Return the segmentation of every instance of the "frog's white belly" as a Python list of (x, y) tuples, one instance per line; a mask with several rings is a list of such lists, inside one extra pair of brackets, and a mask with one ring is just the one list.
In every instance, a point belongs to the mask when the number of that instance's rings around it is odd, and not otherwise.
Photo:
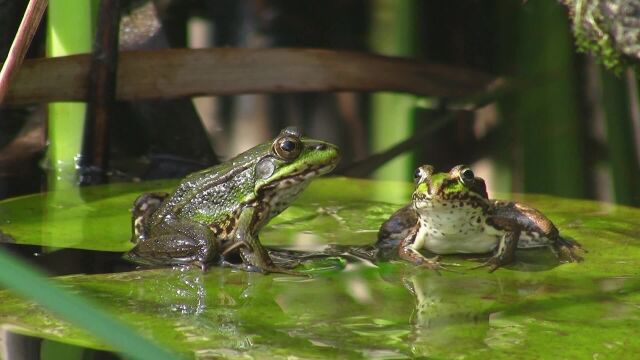
[(412, 248), (418, 250), (424, 248), (429, 251), (438, 254), (471, 253), (485, 253), (493, 251), (504, 233), (486, 224), (486, 220), (480, 208), (470, 208), (466, 209), (456, 209), (452, 212), (448, 211), (433, 211), (420, 217), (421, 225)]

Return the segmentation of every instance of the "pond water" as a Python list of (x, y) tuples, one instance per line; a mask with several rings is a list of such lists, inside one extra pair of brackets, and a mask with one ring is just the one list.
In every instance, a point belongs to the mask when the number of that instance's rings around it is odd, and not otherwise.
[[(469, 270), (479, 263), (457, 256), (445, 256), (445, 261), (459, 264), (458, 272), (443, 272), (441, 276), (431, 271), (396, 262), (375, 265), (355, 259), (332, 258), (307, 262), (302, 270), (312, 275), (308, 278), (276, 274), (266, 275), (214, 268), (209, 271), (160, 269), (89, 275), (70, 275), (55, 278), (63, 287), (91, 299), (145, 335), (189, 358), (351, 358), (396, 359), (421, 357), (438, 358), (491, 359), (567, 358), (614, 359), (636, 357), (640, 350), (637, 334), (640, 322), (640, 210), (587, 201), (533, 195), (511, 196), (545, 212), (564, 234), (578, 240), (588, 251), (582, 264), (558, 264), (553, 255), (544, 249), (517, 252), (518, 263), (490, 274), (483, 269)], [(326, 243), (367, 244), (375, 241), (377, 226), (408, 198), (412, 185), (335, 178), (317, 180), (297, 203), (261, 232), (262, 243), (299, 248), (314, 248)], [(24, 244), (56, 244), (103, 251), (124, 251), (131, 246), (128, 242), (130, 227), (127, 209), (141, 189), (164, 187), (172, 184), (151, 183), (113, 186), (84, 190), (86, 194), (60, 196), (57, 208), (54, 194), (27, 197), (0, 203), (0, 213), (11, 222), (1, 229), (15, 241)], [(95, 349), (108, 349), (86, 333), (59, 320), (36, 305), (6, 291), (0, 292), (0, 321), (13, 332)], [(35, 208), (35, 217), (19, 218)], [(99, 229), (88, 229), (89, 222)]]

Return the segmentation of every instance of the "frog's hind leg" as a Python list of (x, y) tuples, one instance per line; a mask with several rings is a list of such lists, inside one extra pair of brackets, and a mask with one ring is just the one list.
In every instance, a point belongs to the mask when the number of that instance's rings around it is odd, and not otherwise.
[(131, 242), (136, 243), (143, 241), (149, 237), (147, 233), (147, 221), (151, 216), (160, 206), (164, 200), (168, 197), (169, 193), (152, 192), (154, 193), (142, 193), (134, 202), (131, 210), (132, 216), (132, 235)]
[(153, 265), (188, 266), (193, 265), (205, 270), (210, 263), (215, 262), (215, 258), (219, 256), (218, 250), (216, 244), (213, 234), (208, 228), (198, 223), (192, 222), (181, 222), (161, 227), (151, 238), (138, 242), (134, 248), (124, 255), (125, 259), (145, 265)]
[(557, 257), (561, 262), (579, 262), (583, 261), (583, 257), (578, 254), (587, 252), (577, 241), (573, 239), (568, 237), (558, 236), (551, 244), (550, 246), (552, 250)]

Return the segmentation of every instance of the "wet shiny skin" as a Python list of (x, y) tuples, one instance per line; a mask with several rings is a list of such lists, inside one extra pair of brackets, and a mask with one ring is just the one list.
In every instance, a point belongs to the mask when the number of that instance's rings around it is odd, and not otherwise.
[(574, 241), (561, 237), (555, 225), (539, 211), (523, 204), (488, 199), (484, 180), (476, 176), (469, 167), (462, 165), (455, 166), (447, 173), (436, 173), (431, 165), (424, 165), (417, 169), (415, 175), (416, 185), (411, 204), (393, 214), (380, 228), (378, 241), (376, 245), (380, 248), (390, 248), (397, 249), (392, 255), (419, 265), (437, 270), (443, 268), (437, 258), (428, 258), (419, 251), (423, 249), (436, 254), (475, 253), (494, 253), (483, 265), (492, 271), (514, 260), (516, 248), (523, 248), (547, 246), (553, 250), (561, 261), (577, 262), (583, 259), (577, 254), (581, 249), (580, 245)]
[[(227, 265), (250, 271), (269, 272), (292, 272), (275, 264), (258, 239), (258, 232), (269, 220), (283, 211), (309, 183), (313, 178), (328, 172), (334, 168), (340, 157), (337, 147), (329, 143), (300, 137), (300, 133), (294, 128), (286, 128), (273, 141), (259, 145), (222, 164), (187, 176), (172, 194), (160, 193), (143, 193), (134, 203), (132, 240), (136, 245), (126, 256), (133, 261), (153, 265), (195, 265), (204, 269), (213, 264)], [(241, 259), (240, 263), (228, 261), (237, 257)]]

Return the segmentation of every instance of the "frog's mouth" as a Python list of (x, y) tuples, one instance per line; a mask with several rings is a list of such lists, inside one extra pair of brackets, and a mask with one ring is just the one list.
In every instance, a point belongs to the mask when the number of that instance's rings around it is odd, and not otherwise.
[(412, 201), (415, 203), (428, 203), (432, 205), (433, 199), (432, 201), (433, 196), (426, 191), (424, 192), (414, 192), (412, 195)]
[(291, 187), (308, 181), (312, 178), (325, 174), (329, 172), (335, 168), (336, 164), (325, 164), (321, 165), (315, 165), (307, 167), (295, 173), (281, 178), (274, 181), (270, 184), (264, 187), (264, 189), (270, 189), (268, 190), (279, 189), (283, 189)]

